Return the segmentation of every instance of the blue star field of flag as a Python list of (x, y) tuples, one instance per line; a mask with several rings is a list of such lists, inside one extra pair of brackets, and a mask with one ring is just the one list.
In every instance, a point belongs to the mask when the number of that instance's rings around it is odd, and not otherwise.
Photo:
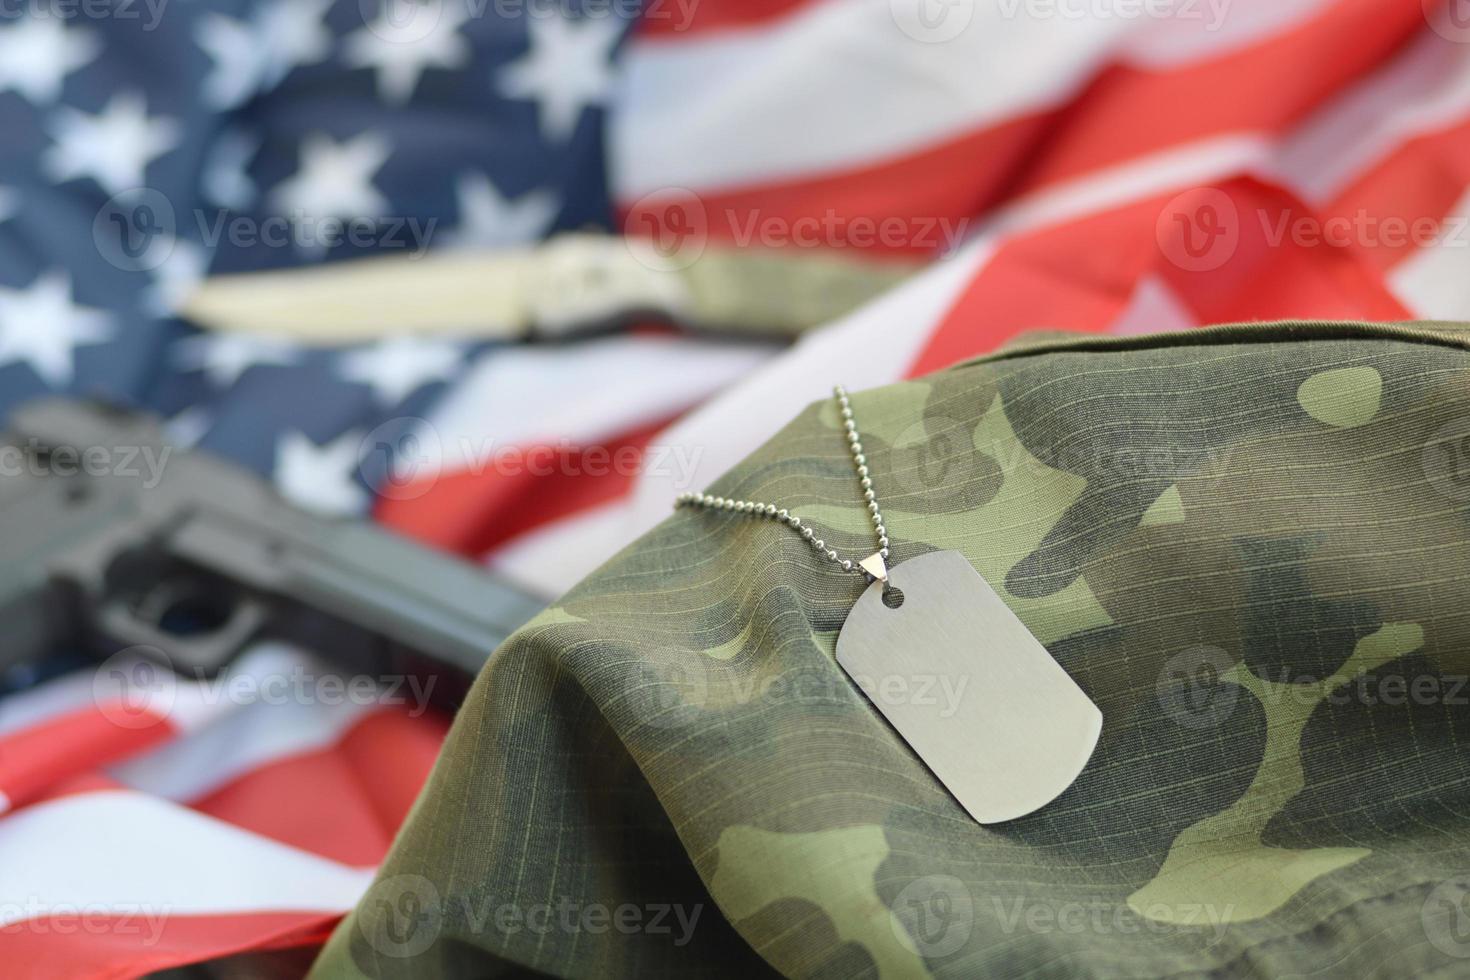
[(323, 352), (253, 337), (201, 333), (172, 315), (180, 300), (204, 274), (288, 267), (405, 250), (518, 245), (560, 230), (610, 226), (601, 134), (620, 43), (637, 12), (591, 0), (18, 0), (0, 12), (0, 420), (13, 405), (48, 392), (96, 396), (161, 412), (178, 440), (232, 456), (273, 477), (288, 497), (329, 512), (360, 512), (370, 498), (356, 463), (361, 438), (385, 420), (419, 412), (476, 357), (495, 356), (491, 345), (396, 337), (353, 349)]

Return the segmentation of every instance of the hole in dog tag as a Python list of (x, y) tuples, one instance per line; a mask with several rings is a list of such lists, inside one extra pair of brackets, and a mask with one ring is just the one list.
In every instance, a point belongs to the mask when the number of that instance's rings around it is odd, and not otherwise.
[(1102, 713), (958, 551), (943, 551), (910, 559), (889, 570), (888, 590), (901, 592), (902, 602), (896, 608), (885, 602), (885, 583), (873, 581), (851, 610), (837, 640), (837, 661), (960, 804), (981, 824), (999, 823), (1031, 813), (1055, 799), (1077, 778), (1094, 750), (1101, 731)]

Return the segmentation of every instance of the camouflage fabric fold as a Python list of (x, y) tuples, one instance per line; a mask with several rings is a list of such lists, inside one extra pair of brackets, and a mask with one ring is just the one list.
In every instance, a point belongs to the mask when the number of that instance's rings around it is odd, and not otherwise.
[[(968, 818), (833, 662), (835, 636), (861, 588), (778, 523), (740, 516), (681, 511), (603, 567), (505, 644), (477, 682), (427, 787), (371, 892), (335, 935), (313, 976), (392, 978), (487, 977), (528, 971), (571, 977), (978, 977), (1410, 976), (1470, 974), (1470, 332), (1447, 325), (1266, 324), (1124, 340), (1040, 343), (852, 398), (898, 562), (939, 548), (960, 550), (1104, 712), (1100, 747), (1077, 783), (1052, 805), (1013, 823), (982, 828)], [(833, 405), (816, 403), (710, 490), (723, 495), (776, 501), (807, 518), (843, 554), (867, 554), (872, 541)], [(894, 678), (892, 697), (986, 698), (985, 690), (934, 689), (913, 675)]]

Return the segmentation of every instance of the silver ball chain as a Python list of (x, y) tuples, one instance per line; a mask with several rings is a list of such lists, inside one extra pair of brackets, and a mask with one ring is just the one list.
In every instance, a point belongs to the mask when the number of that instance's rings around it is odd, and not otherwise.
[[(774, 504), (760, 501), (731, 499), (698, 492), (685, 492), (676, 497), (675, 507), (690, 507), (718, 510), (776, 519), (798, 532), (820, 554), (841, 567), (843, 571), (859, 574), (871, 579), (872, 575), (851, 559), (841, 558), (835, 550), (827, 547), (824, 541), (816, 536), (815, 530), (796, 515)], [(842, 386), (835, 386), (834, 391), (852, 458), (879, 546), (878, 554), (886, 561), (889, 555), (889, 543), (882, 515), (872, 486), (872, 482), (848, 396)]]

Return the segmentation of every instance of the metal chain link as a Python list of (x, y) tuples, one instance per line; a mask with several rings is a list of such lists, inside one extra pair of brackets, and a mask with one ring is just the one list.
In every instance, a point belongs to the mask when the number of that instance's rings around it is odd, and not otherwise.
[[(857, 562), (840, 557), (835, 549), (828, 548), (822, 538), (817, 538), (815, 530), (796, 515), (772, 503), (752, 500), (731, 499), (698, 492), (685, 492), (676, 497), (675, 507), (689, 507), (732, 512), (775, 519), (797, 531), (820, 554), (841, 567), (843, 571), (863, 575), (870, 579), (874, 577)], [(847, 394), (841, 385), (834, 387), (834, 395), (838, 403), (845, 433), (862, 492), (878, 542), (878, 553), (885, 562), (889, 555), (889, 543), (882, 515), (873, 489), (867, 462)]]

